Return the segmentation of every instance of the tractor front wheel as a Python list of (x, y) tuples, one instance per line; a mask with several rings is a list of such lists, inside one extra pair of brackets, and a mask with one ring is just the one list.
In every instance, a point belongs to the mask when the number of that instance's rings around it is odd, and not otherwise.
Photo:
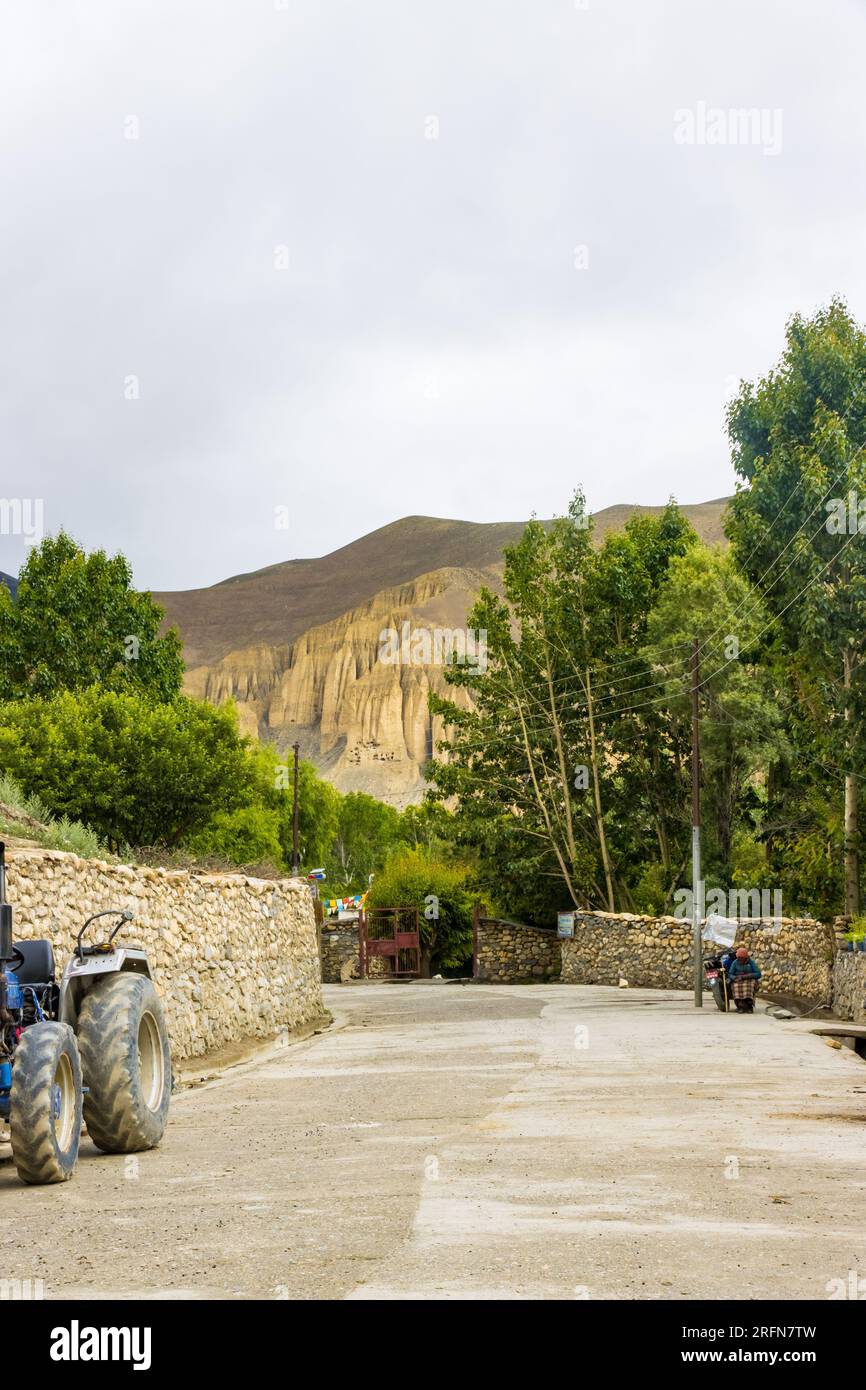
[(19, 1178), (28, 1185), (39, 1185), (65, 1181), (71, 1178), (78, 1156), (82, 1119), (82, 1075), (75, 1035), (67, 1024), (41, 1021), (23, 1031), (15, 1049), (10, 1104), (11, 1147)]
[(101, 1150), (110, 1153), (131, 1153), (153, 1148), (161, 1141), (167, 1122), (171, 1088), (171, 1060), (162, 1004), (151, 980), (144, 975), (125, 972), (105, 976), (86, 993), (79, 1012), (78, 1037), (85, 1083), (84, 1114), (88, 1135)]

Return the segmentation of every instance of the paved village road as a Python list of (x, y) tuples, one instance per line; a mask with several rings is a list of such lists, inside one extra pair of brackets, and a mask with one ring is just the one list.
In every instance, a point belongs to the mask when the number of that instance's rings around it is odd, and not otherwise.
[(132, 1160), (100, 1156), (85, 1138), (76, 1178), (59, 1188), (25, 1189), (8, 1161), (0, 1164), (0, 1278), (44, 1278), (46, 1297), (305, 1298), (825, 1298), (828, 1281), (866, 1273), (866, 1065), (851, 1052), (833, 1050), (798, 1023), (694, 1009), (686, 993), (557, 986), (508, 987), (421, 983), (330, 987), (324, 992), (337, 1026), (177, 1097), (163, 1147)]

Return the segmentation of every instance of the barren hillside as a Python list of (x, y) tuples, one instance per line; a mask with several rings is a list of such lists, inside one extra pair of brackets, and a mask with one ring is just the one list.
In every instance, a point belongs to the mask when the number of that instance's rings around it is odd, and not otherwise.
[[(297, 739), (303, 751), (340, 790), (364, 790), (401, 806), (418, 799), (423, 788), (422, 766), (442, 732), (427, 712), (427, 691), (444, 688), (441, 665), (383, 664), (377, 657), (383, 628), (460, 628), (481, 584), (499, 585), (504, 547), (520, 538), (525, 522), (482, 524), (426, 517), (410, 517), (394, 522), (322, 558), (289, 561), (249, 574), (235, 576), (207, 589), (154, 595), (166, 610), (166, 622), (177, 623), (184, 641), (190, 692), (218, 703), (233, 697), (245, 728), (285, 748)], [(682, 508), (704, 540), (721, 541), (724, 499)], [(595, 514), (595, 536), (599, 540), (637, 513), (657, 513), (662, 508), (619, 505)]]

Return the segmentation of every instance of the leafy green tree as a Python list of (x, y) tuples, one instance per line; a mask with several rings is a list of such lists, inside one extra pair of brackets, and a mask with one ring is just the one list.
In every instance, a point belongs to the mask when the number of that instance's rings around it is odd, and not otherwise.
[(836, 914), (843, 897), (844, 882), (842, 850), (844, 842), (841, 805), (829, 803), (814, 791), (805, 804), (807, 816), (798, 818), (786, 826), (788, 833), (779, 841), (774, 858), (784, 902), (821, 920), (828, 921)]
[(866, 745), (860, 735), (866, 709), (866, 552), (862, 532), (866, 530), (866, 335), (839, 299), (809, 318), (794, 316), (787, 326), (786, 349), (778, 365), (763, 379), (743, 385), (727, 416), (734, 463), (742, 485), (731, 505), (727, 529), (738, 565), (762, 594), (778, 647), (779, 679), (795, 721), (804, 720), (809, 736), (798, 743), (798, 758), (815, 758), (837, 782), (844, 821), (845, 910), (853, 916), (859, 911), (861, 835), (858, 818), (857, 782), (866, 774)]
[(401, 830), (401, 816), (396, 809), (364, 793), (351, 791), (340, 798), (335, 835), (331, 851), (328, 881), (358, 891), (366, 891), (369, 876), (380, 868), (389, 852), (399, 842)]
[[(472, 879), (478, 899), (484, 902), (491, 914), (533, 924), (550, 926), (567, 901), (563, 895), (563, 880), (557, 864), (543, 840), (527, 832), (524, 817), (508, 814), (484, 814), (480, 808), (462, 802), (454, 818), (454, 848), (448, 851), (437, 850), (438, 856), (469, 863), (473, 866)], [(584, 858), (575, 862), (575, 878), (578, 883), (591, 883), (597, 874), (597, 860), (592, 846), (580, 845), (579, 852)]]
[[(338, 831), (343, 798), (335, 788), (319, 776), (313, 764), (301, 760), (299, 775), (299, 846), (302, 865), (306, 871), (319, 867), (327, 867)], [(284, 822), (286, 828), (283, 840), (287, 861), (291, 856), (291, 817)]]
[[(633, 860), (633, 820), (648, 813), (622, 800), (614, 807), (629, 739), (635, 737), (630, 714), (646, 701), (639, 691), (654, 680), (641, 652), (648, 612), (671, 559), (694, 543), (694, 535), (673, 502), (657, 517), (633, 518), (622, 535), (609, 537), (596, 551), (579, 493), (566, 516), (547, 526), (531, 521), (518, 544), (505, 550), (504, 597), (484, 589), (468, 618), (469, 628), (486, 632), (487, 670), (453, 664), (445, 674), (449, 683), (471, 693), (471, 707), (433, 695), (430, 708), (445, 719), (449, 733), (441, 748), (448, 756), (431, 764), (430, 774), (443, 798), (457, 798), (460, 839), (488, 850), (496, 843), (495, 884), (483, 879), (490, 892), (526, 900), (526, 872), (531, 865), (537, 902), (595, 902), (611, 910), (630, 903), (627, 875), (618, 869), (618, 859)], [(479, 853), (479, 872), (484, 879), (486, 853)]]
[(399, 836), (409, 847), (431, 849), (444, 847), (453, 841), (455, 826), (455, 818), (442, 804), (426, 797), (420, 804), (407, 806), (400, 816)]
[[(250, 803), (267, 811), (279, 844), (279, 853), (275, 861), (288, 869), (292, 860), (294, 779), (293, 756), (289, 753), (281, 753), (272, 743), (254, 743), (249, 750), (251, 781)], [(299, 768), (299, 852), (302, 869), (306, 871), (325, 865), (332, 850), (337, 830), (341, 796), (332, 786), (320, 778), (313, 764), (300, 759)]]
[(249, 798), (252, 780), (246, 741), (239, 736), (234, 706), (217, 708), (179, 696), (169, 704), (157, 704), (141, 696), (92, 688), (78, 692), (64, 691), (52, 697), (13, 701), (0, 708), (0, 768), (16, 780), (26, 794), (38, 796), (56, 817), (68, 816), (89, 826), (113, 848), (122, 845), (178, 844), (206, 824), (217, 811), (231, 811)]
[(86, 554), (63, 530), (55, 537), (47, 537), (31, 552), (21, 572), (14, 601), (7, 586), (0, 584), (0, 700), (52, 695), (64, 689), (79, 690), (98, 683), (107, 689), (145, 694), (159, 701), (171, 701), (180, 691), (184, 670), (181, 642), (176, 630), (158, 635), (163, 613), (148, 593), (134, 591), (130, 566), (122, 555), (108, 557), (103, 550)]
[(188, 846), (199, 856), (215, 855), (236, 865), (253, 865), (269, 863), (278, 868), (285, 868), (280, 833), (280, 822), (278, 813), (259, 804), (251, 804), (231, 810), (217, 812), (203, 828), (188, 838)]
[[(695, 546), (697, 537), (672, 501), (658, 516), (634, 516), (622, 531), (609, 536), (595, 554), (586, 578), (582, 610), (583, 626), (591, 640), (582, 687), (586, 694), (591, 756), (604, 784), (604, 812), (615, 865), (611, 873), (619, 906), (633, 911), (632, 886), (650, 849), (656, 841), (668, 885), (681, 871), (679, 853), (683, 827), (682, 766), (676, 735), (666, 703), (644, 649), (649, 614), (672, 565)], [(614, 900), (608, 886), (608, 905)]]
[[(787, 747), (770, 671), (759, 664), (760, 636), (767, 618), (759, 598), (736, 569), (729, 553), (699, 545), (672, 559), (648, 621), (646, 656), (659, 678), (659, 692), (669, 716), (669, 748), (678, 747), (679, 789), (673, 803), (680, 809), (683, 846), (687, 839), (690, 778), (691, 653), (694, 639), (698, 640), (700, 667), (702, 802), (706, 829), (705, 878), (716, 877), (726, 889), (732, 885), (734, 837), (739, 828), (754, 829), (748, 813), (759, 810), (760, 790), (769, 763), (785, 755)], [(646, 755), (640, 750), (633, 758), (638, 762)]]

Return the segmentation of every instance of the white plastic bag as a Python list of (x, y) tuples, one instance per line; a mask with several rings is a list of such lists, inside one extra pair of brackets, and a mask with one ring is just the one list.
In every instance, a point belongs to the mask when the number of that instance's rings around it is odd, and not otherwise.
[(739, 925), (737, 920), (724, 917), (717, 913), (710, 913), (706, 919), (703, 930), (703, 939), (727, 947), (733, 947)]

